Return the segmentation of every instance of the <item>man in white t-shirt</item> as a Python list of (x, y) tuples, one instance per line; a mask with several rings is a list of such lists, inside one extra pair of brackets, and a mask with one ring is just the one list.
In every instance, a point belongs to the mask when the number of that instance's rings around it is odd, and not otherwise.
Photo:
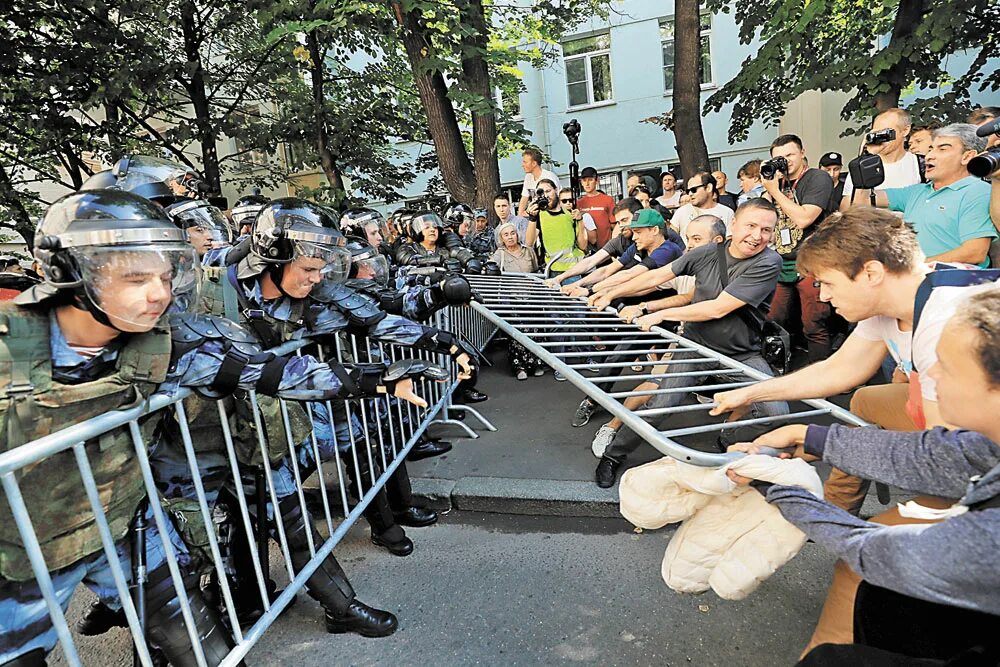
[(684, 191), (690, 196), (690, 201), (677, 209), (671, 219), (671, 225), (682, 237), (686, 237), (686, 229), (691, 220), (702, 215), (711, 215), (719, 218), (724, 222), (728, 236), (735, 213), (729, 207), (716, 203), (714, 196), (717, 186), (715, 178), (707, 172), (698, 172), (687, 179)]
[(527, 217), (526, 211), (530, 202), (535, 199), (535, 192), (538, 182), (544, 179), (551, 180), (555, 185), (556, 192), (561, 188), (558, 177), (552, 172), (541, 167), (543, 159), (541, 151), (534, 147), (527, 147), (522, 154), (522, 167), (525, 173), (520, 201), (518, 208), (518, 216)]
[[(811, 365), (795, 373), (737, 390), (716, 394), (713, 414), (729, 412), (758, 401), (789, 400), (830, 397), (857, 387), (849, 409), (860, 418), (889, 430), (912, 431), (942, 425), (934, 384), (926, 372), (936, 361), (936, 347), (942, 328), (959, 303), (974, 287), (934, 289), (922, 312), (916, 333), (912, 332), (916, 291), (932, 268), (926, 264), (914, 232), (888, 211), (859, 207), (830, 218), (802, 244), (797, 259), (800, 270), (805, 268), (819, 283), (821, 301), (830, 302), (845, 320), (859, 323), (840, 349), (827, 359)], [(828, 501), (856, 514), (861, 508), (869, 483), (835, 468), (823, 490)], [(861, 387), (878, 371), (888, 352), (898, 366), (892, 384)]]
[[(882, 160), (885, 176), (884, 182), (876, 190), (903, 187), (916, 184), (921, 182), (920, 169), (917, 157), (905, 149), (905, 141), (911, 130), (911, 120), (908, 112), (899, 108), (892, 108), (878, 115), (872, 125), (872, 134), (891, 130), (896, 134), (893, 139), (866, 144), (865, 149), (867, 153), (879, 155)], [(852, 205), (868, 206), (870, 203), (867, 197), (862, 201), (860, 194), (852, 204), (854, 189), (849, 174), (844, 185), (840, 208), (843, 212)]]

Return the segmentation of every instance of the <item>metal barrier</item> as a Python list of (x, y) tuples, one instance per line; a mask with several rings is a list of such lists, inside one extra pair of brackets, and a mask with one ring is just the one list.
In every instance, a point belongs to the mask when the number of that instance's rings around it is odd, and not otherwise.
[[(326, 526), (330, 536), (318, 545), (307, 532), (311, 560), (297, 572), (293, 567), (271, 466), (262, 465), (268, 496), (290, 584), (272, 603), (267, 592), (267, 544), (258, 543), (253, 510), (263, 510), (267, 502), (259, 501), (254, 507), (240, 480), (247, 467), (238, 459), (225, 400), (217, 401), (229, 482), (239, 507), (238, 521), (249, 538), (254, 572), (264, 613), (248, 630), (241, 629), (213, 521), (214, 497), (206, 490), (183, 401), (194, 394), (186, 388), (171, 395), (155, 394), (147, 401), (128, 410), (109, 412), (0, 454), (0, 481), (65, 658), (72, 667), (81, 663), (18, 481), (18, 472), (56, 454), (72, 451), (79, 470), (134, 645), (136, 662), (148, 667), (153, 664), (147, 647), (143, 608), (133, 602), (130, 590), (134, 588), (120, 562), (86, 446), (104, 434), (123, 427), (128, 430), (156, 526), (198, 665), (207, 664), (195, 631), (191, 609), (183, 590), (181, 556), (168, 538), (170, 519), (157, 489), (156, 474), (140, 430), (140, 420), (162, 418), (173, 412), (181, 435), (180, 447), (190, 475), (199, 513), (207, 529), (208, 549), (236, 643), (221, 665), (237, 665), (284, 610), (375, 497), (428, 427), (434, 423), (456, 425), (471, 437), (479, 437), (471, 428), (449, 416), (452, 411), (471, 413), (489, 430), (497, 430), (472, 407), (452, 404), (451, 394), (458, 385), (457, 372), (449, 357), (343, 334), (334, 345), (319, 348), (317, 356), (344, 363), (392, 361), (415, 356), (449, 367), (452, 379), (444, 384), (421, 380), (414, 390), (427, 401), (429, 408), (421, 409), (392, 397), (344, 400), (338, 412), (331, 401), (322, 402), (331, 422), (330, 431), (336, 432), (335, 414), (344, 418), (350, 446), (347, 455), (334, 445), (331, 456), (323, 455), (316, 437), (313, 403), (304, 403), (311, 428), (307, 443), (297, 443), (295, 455), (288, 456), (302, 515), (310, 516), (303, 487), (307, 471), (300, 468), (299, 454), (305, 448), (315, 465), (323, 517), (312, 517)], [(467, 307), (452, 307), (435, 315), (433, 325), (459, 333), (481, 350), (497, 329)], [(350, 506), (344, 469), (348, 465), (359, 479), (363, 469), (372, 470), (369, 489), (354, 507)], [(269, 452), (256, 393), (248, 392), (261, 460), (269, 461)], [(287, 442), (294, 442), (287, 401), (279, 400), (280, 415)], [(339, 488), (339, 506), (344, 518), (337, 523), (328, 487), (335, 479)], [(280, 354), (301, 353), (311, 340), (285, 344), (274, 350)], [(372, 460), (372, 448), (365, 443), (377, 444), (377, 460)], [(367, 467), (359, 459), (359, 448), (365, 452)]]
[[(753, 384), (770, 376), (708, 348), (660, 327), (643, 332), (636, 325), (623, 322), (612, 307), (596, 313), (582, 299), (569, 297), (545, 285), (539, 275), (510, 273), (499, 276), (468, 276), (483, 302), (471, 304), (476, 311), (555, 370), (559, 371), (577, 388), (663, 454), (698, 466), (720, 466), (742, 455), (738, 453), (710, 453), (688, 447), (678, 442), (678, 438), (740, 427), (770, 424), (828, 416), (855, 426), (869, 425), (849, 412), (825, 400), (805, 400), (808, 408), (781, 415), (722, 422), (709, 421), (693, 427), (658, 430), (642, 417), (709, 411), (715, 403), (648, 409), (628, 410), (621, 401), (630, 397), (700, 391), (720, 391)], [(673, 379), (691, 376), (692, 384), (661, 389), (604, 392), (596, 383)], [(670, 354), (670, 360), (610, 362), (605, 361), (585, 362), (588, 358), (604, 359), (626, 355), (641, 357), (651, 353)], [(634, 365), (645, 367), (667, 366), (669, 372), (654, 372), (632, 375), (616, 375), (618, 371)], [(698, 380), (719, 375), (738, 377), (735, 381), (701, 385)], [(578, 371), (586, 369), (609, 372), (595, 377), (585, 377)], [(598, 344), (624, 347), (614, 351), (597, 351)], [(685, 366), (699, 369), (685, 371)]]

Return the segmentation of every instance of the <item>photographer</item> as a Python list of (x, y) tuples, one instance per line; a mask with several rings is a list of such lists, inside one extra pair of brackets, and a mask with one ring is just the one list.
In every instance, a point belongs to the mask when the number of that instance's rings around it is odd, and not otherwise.
[[(894, 108), (881, 113), (874, 119), (870, 133), (866, 136), (865, 153), (881, 156), (884, 173), (884, 181), (875, 190), (906, 187), (921, 182), (921, 170), (918, 158), (906, 150), (905, 143), (911, 129), (911, 121), (909, 113), (902, 109)], [(849, 174), (844, 184), (842, 198), (839, 202), (839, 210), (844, 211), (852, 205), (869, 205), (868, 200), (860, 200), (854, 196), (854, 187)]]
[(522, 167), (525, 173), (522, 189), (522, 195), (518, 207), (517, 215), (527, 217), (528, 204), (536, 197), (536, 191), (540, 186), (542, 180), (548, 179), (556, 190), (560, 187), (557, 175), (549, 170), (543, 169), (541, 165), (543, 159), (541, 151), (535, 147), (528, 147), (522, 153)]
[[(545, 281), (549, 287), (559, 287), (571, 278), (581, 276), (600, 266), (601, 267), (580, 280), (580, 287), (593, 284), (619, 270), (622, 266), (620, 262), (615, 263), (632, 244), (630, 226), (633, 217), (644, 208), (637, 199), (627, 197), (616, 204), (613, 208), (614, 231), (611, 240), (595, 253), (583, 259), (566, 272)], [(563, 293), (569, 294), (568, 289), (563, 289)]]
[[(970, 174), (968, 164), (986, 147), (986, 140), (976, 135), (976, 125), (957, 123), (940, 128), (933, 133), (932, 146), (926, 158), (926, 176), (929, 182), (875, 192), (876, 206), (902, 212), (904, 220), (915, 229), (920, 247), (930, 262), (961, 262), (986, 267), (989, 261), (987, 255), (991, 240), (998, 236), (990, 217), (990, 186)], [(870, 193), (859, 190), (859, 197), (867, 199)]]
[(801, 139), (795, 135), (780, 135), (771, 145), (771, 160), (761, 164), (761, 182), (769, 198), (779, 208), (779, 218), (774, 237), (774, 246), (783, 261), (781, 274), (771, 307), (769, 318), (790, 331), (790, 321), (797, 305), (803, 334), (807, 341), (809, 362), (819, 361), (829, 356), (831, 349), (831, 339), (828, 323), (830, 312), (829, 305), (820, 301), (818, 291), (811, 277), (800, 275), (796, 269), (795, 261), (799, 245), (827, 215), (833, 189), (832, 179), (822, 170), (808, 167)]
[(558, 187), (554, 181), (542, 178), (535, 193), (535, 200), (528, 205), (527, 209), (529, 224), (526, 234), (526, 244), (529, 248), (534, 246), (536, 239), (540, 239), (543, 250), (543, 263), (547, 265), (560, 252), (565, 253), (551, 267), (554, 272), (562, 272), (572, 267), (582, 258), (588, 242), (587, 231), (582, 223), (578, 225), (572, 214), (573, 206), (573, 198), (571, 193), (558, 194)]

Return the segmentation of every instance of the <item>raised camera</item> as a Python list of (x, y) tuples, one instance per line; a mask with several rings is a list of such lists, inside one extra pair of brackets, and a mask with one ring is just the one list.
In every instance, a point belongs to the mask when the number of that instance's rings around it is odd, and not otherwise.
[(890, 127), (885, 129), (871, 132), (866, 135), (866, 144), (871, 145), (879, 145), (887, 143), (896, 139), (896, 131)]
[(760, 171), (761, 177), (770, 180), (776, 177), (779, 172), (787, 175), (789, 168), (787, 160), (783, 157), (775, 157), (768, 161), (762, 162), (760, 166)]

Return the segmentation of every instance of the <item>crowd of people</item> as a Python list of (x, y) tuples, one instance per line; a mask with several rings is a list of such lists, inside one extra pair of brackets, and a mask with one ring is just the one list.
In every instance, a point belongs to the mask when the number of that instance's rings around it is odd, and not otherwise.
[[(382, 423), (340, 399), (378, 397), (425, 406), (413, 382), (448, 379), (446, 370), (416, 357), (421, 350), (449, 357), (457, 368), (456, 400), (472, 403), (488, 399), (476, 386), (479, 354), (456, 334), (427, 324), (434, 312), (475, 298), (465, 274), (544, 273), (547, 285), (644, 329), (661, 326), (775, 378), (699, 399), (713, 404), (711, 414), (737, 419), (786, 415), (789, 401), (853, 392), (850, 410), (882, 431), (791, 425), (771, 432), (762, 424), (721, 432), (718, 449), (753, 452), (766, 445), (833, 465), (821, 499), (794, 487), (760, 484), (731, 473), (734, 483), (753, 483), (790, 521), (839, 557), (824, 610), (801, 664), (915, 664), (997, 664), (1000, 648), (990, 632), (1000, 616), (1000, 572), (990, 555), (1000, 537), (1000, 436), (990, 410), (1000, 407), (1000, 274), (988, 270), (1000, 227), (1000, 171), (983, 180), (969, 173), (969, 162), (1000, 139), (976, 135), (1000, 110), (985, 107), (964, 123), (914, 129), (905, 109), (889, 109), (874, 119), (862, 156), (877, 156), (884, 179), (875, 186), (838, 152), (823, 153), (815, 168), (795, 134), (775, 138), (769, 160), (751, 160), (738, 169), (739, 192), (729, 192), (723, 171), (628, 177), (626, 196), (617, 201), (599, 189), (600, 173), (591, 166), (579, 172), (579, 195), (546, 169), (538, 149), (523, 151), (524, 183), (519, 201), (497, 194), (491, 211), (456, 202), (442, 210), (401, 208), (387, 218), (367, 207), (339, 211), (301, 199), (247, 195), (223, 212), (204, 199), (196, 174), (167, 160), (131, 155), (48, 208), (38, 227), (32, 261), (6, 257), (0, 271), (0, 380), (4, 452), (152, 395), (194, 389), (182, 412), (163, 410), (138, 423), (163, 504), (188, 527), (159, 537), (128, 427), (113, 430), (85, 445), (123, 571), (132, 574), (132, 526), (147, 523), (144, 557), (150, 645), (160, 659), (178, 667), (197, 664), (161, 541), (170, 541), (181, 556), (183, 590), (207, 664), (218, 664), (234, 644), (228, 616), (250, 624), (265, 611), (252, 561), (255, 541), (280, 534), (296, 572), (309, 562), (320, 539), (299, 485), (324, 462), (343, 459), (350, 495), (360, 500), (383, 472)], [(75, 453), (67, 449), (21, 471), (19, 483), (62, 609), (82, 582), (99, 596), (77, 629), (91, 636), (126, 622)], [(7, 504), (0, 507), (0, 665), (43, 665), (57, 639), (24, 543)], [(608, 346), (596, 337), (592, 350), (622, 371), (599, 388), (629, 381), (629, 367), (652, 371), (624, 406), (656, 412), (680, 404), (693, 381), (729, 383), (727, 375), (672, 376), (667, 363), (684, 355), (668, 345), (640, 359), (627, 339)], [(398, 628), (396, 615), (362, 603), (332, 553), (306, 581), (306, 592), (321, 603), (328, 632), (384, 637)], [(415, 548), (403, 528), (432, 526), (438, 516), (414, 500), (403, 461), (364, 511), (374, 546), (405, 557)], [(596, 484), (609, 489), (641, 439), (611, 418), (592, 440)], [(216, 573), (191, 536), (201, 486), (214, 511), (230, 519), (212, 527), (225, 547), (226, 571)], [(356, 335), (370, 363), (323, 362), (310, 354), (283, 356), (266, 351), (300, 337), (335, 346)], [(872, 479), (921, 493), (908, 512), (895, 509), (866, 520), (858, 515)], [(519, 382), (546, 372), (532, 352), (510, 340), (510, 369)], [(440, 456), (452, 445), (421, 435), (406, 460)], [(589, 424), (599, 405), (585, 397), (568, 423), (574, 428)], [(377, 356), (378, 342), (413, 352), (392, 365)], [(255, 507), (248, 535), (235, 500), (243, 492)], [(794, 344), (803, 346), (803, 368), (786, 373)], [(240, 479), (233, 479), (225, 433), (230, 431)], [(193, 479), (184, 440), (194, 445), (199, 480)], [(683, 371), (712, 371), (716, 366), (689, 363)], [(266, 465), (271, 488), (266, 497), (260, 479)], [(224, 577), (234, 609), (219, 592)], [(663, 428), (663, 413), (645, 418)]]

